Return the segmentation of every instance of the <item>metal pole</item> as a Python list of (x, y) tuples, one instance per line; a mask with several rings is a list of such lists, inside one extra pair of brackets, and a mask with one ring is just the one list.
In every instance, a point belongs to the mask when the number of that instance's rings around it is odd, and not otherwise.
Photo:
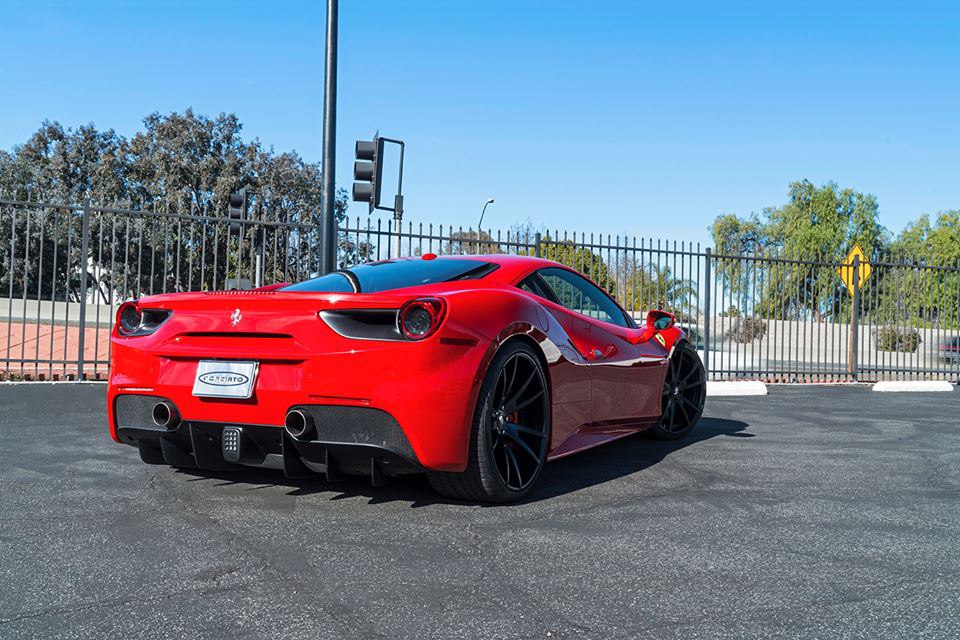
[(395, 238), (395, 248), (394, 257), (399, 258), (402, 254), (402, 238), (401, 234), (402, 230), (402, 211), (395, 211), (393, 219), (394, 220), (396, 237)]
[(336, 94), (337, 71), (338, 0), (327, 0), (324, 97), (323, 110), (322, 198), (320, 252), (320, 271), (326, 273), (336, 270), (337, 255), (335, 203)]
[[(264, 286), (263, 278), (263, 274), (265, 267), (265, 247), (267, 239), (266, 238), (266, 227), (261, 227), (258, 232), (257, 238), (259, 242), (259, 251), (257, 257), (257, 277), (258, 287)], [(262, 214), (260, 217), (262, 223)]]
[(858, 328), (859, 320), (859, 310), (860, 286), (859, 288), (860, 259), (859, 255), (855, 255), (853, 261), (853, 273), (852, 278), (853, 290), (851, 316), (850, 337), (850, 371), (854, 382), (858, 382), (858, 354), (859, 332)]
[(83, 376), (85, 341), (86, 316), (88, 271), (89, 233), (89, 203), (88, 198), (83, 199), (81, 230), (80, 277), (80, 300), (77, 368), (77, 380), (83, 380)]
[(712, 308), (711, 304), (712, 288), (712, 252), (710, 246), (705, 249), (705, 262), (704, 279), (705, 297), (704, 310), (703, 333), (704, 349), (703, 364), (706, 376), (709, 378), (709, 368), (710, 364), (709, 360), (711, 332), (711, 318)]
[(397, 233), (396, 244), (396, 258), (402, 256), (402, 239), (401, 234), (402, 228), (403, 206), (402, 183), (405, 148), (405, 143), (401, 141), (397, 141), (400, 146), (400, 157), (397, 192), (394, 202), (394, 219)]
[(477, 254), (479, 255), (481, 252), (481, 245), (482, 223), (485, 213), (485, 211), (488, 205), (494, 202), (494, 198), (488, 198), (483, 206), (480, 218), (478, 222), (477, 239)]

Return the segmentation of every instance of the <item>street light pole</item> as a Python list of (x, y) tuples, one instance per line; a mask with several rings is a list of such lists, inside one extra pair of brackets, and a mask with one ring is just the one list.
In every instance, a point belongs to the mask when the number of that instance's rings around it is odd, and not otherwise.
[(481, 227), (482, 222), (487, 206), (495, 202), (494, 198), (489, 198), (484, 204), (478, 224), (478, 232)]
[(478, 222), (477, 239), (477, 253), (480, 253), (481, 234), (482, 222), (487, 206), (495, 202), (494, 198), (488, 198), (483, 207), (480, 218)]
[(322, 196), (320, 246), (320, 271), (325, 274), (337, 269), (337, 234), (335, 210), (335, 164), (336, 130), (337, 41), (338, 35), (338, 0), (327, 0), (326, 19), (325, 73), (324, 88), (323, 121), (322, 186)]

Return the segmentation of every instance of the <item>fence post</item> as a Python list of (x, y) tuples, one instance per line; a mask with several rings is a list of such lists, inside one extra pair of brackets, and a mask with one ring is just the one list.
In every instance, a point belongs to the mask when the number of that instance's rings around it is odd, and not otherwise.
[(705, 377), (709, 378), (709, 363), (711, 331), (711, 318), (712, 310), (711, 306), (712, 288), (712, 252), (710, 246), (705, 249), (705, 268), (704, 273), (705, 283), (704, 287), (705, 291), (704, 316), (703, 329), (704, 351), (703, 364), (705, 372)]
[(853, 271), (852, 276), (853, 290), (851, 316), (850, 337), (851, 346), (850, 351), (850, 370), (854, 382), (858, 382), (859, 367), (858, 362), (859, 330), (859, 301), (860, 295), (859, 278), (860, 256), (855, 254), (853, 261)]
[(80, 278), (80, 294), (79, 327), (77, 363), (77, 381), (83, 380), (83, 375), (85, 340), (87, 294), (86, 296), (88, 275), (87, 260), (89, 249), (89, 199), (84, 197), (82, 210), (81, 233)]
[(539, 258), (542, 257), (541, 243), (542, 239), (541, 233), (539, 231), (535, 233), (535, 257)]

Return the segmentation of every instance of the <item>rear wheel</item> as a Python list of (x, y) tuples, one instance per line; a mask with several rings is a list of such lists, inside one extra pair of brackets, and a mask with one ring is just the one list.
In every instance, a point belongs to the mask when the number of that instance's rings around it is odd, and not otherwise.
[(663, 440), (675, 440), (685, 437), (693, 428), (702, 415), (706, 394), (706, 379), (704, 367), (695, 349), (685, 342), (677, 346), (669, 364), (662, 391), (662, 416), (657, 425), (650, 430), (650, 435)]
[(545, 372), (532, 347), (521, 341), (513, 341), (506, 344), (494, 357), (480, 390), (471, 431), (468, 467), (463, 473), (428, 472), (428, 480), (435, 490), (444, 495), (460, 499), (488, 502), (505, 502), (518, 499), (526, 494), (539, 476), (546, 458), (550, 429), (550, 399)]

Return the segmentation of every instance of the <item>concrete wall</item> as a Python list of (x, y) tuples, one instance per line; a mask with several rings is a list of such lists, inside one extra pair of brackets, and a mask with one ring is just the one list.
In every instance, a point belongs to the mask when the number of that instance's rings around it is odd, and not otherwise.
[[(30, 324), (39, 323), (49, 325), (76, 325), (79, 321), (81, 303), (77, 302), (66, 303), (61, 301), (53, 302), (4, 298), (0, 298), (0, 323), (13, 322), (18, 322)], [(93, 304), (87, 303), (86, 308), (86, 323), (88, 327), (105, 326), (112, 327), (119, 304), (112, 305)]]
[[(763, 337), (748, 343), (736, 343), (724, 335), (733, 327), (733, 319), (716, 316), (711, 319), (711, 332), (709, 364), (713, 372), (728, 371), (730, 377), (759, 377), (749, 371), (783, 371), (792, 370), (813, 373), (820, 371), (847, 372), (849, 363), (850, 335), (849, 325), (800, 321), (765, 320), (767, 331)], [(878, 347), (876, 335), (879, 325), (859, 325), (858, 363), (865, 379), (891, 379), (899, 377), (894, 370), (938, 370), (942, 373), (931, 377), (954, 380), (960, 378), (960, 360), (943, 360), (940, 353), (941, 344), (960, 335), (960, 330), (947, 330), (914, 327), (921, 339), (917, 351), (910, 353), (885, 351)], [(686, 326), (703, 335), (703, 318), (696, 324)], [(638, 322), (642, 322), (646, 314), (635, 314)]]
[[(767, 360), (784, 360), (808, 363), (826, 363), (846, 366), (849, 359), (851, 333), (848, 324), (841, 324), (795, 321), (764, 320), (768, 330), (762, 338), (746, 344), (734, 342), (723, 335), (732, 327), (732, 319), (716, 317), (711, 320), (711, 344), (716, 350), (732, 353), (739, 351)], [(960, 331), (914, 327), (921, 340), (917, 350), (911, 353), (885, 351), (879, 348), (876, 335), (881, 326), (875, 325), (860, 325), (858, 329), (858, 360), (861, 366), (937, 368), (947, 366), (940, 357), (940, 344), (960, 335)], [(905, 331), (911, 330), (909, 326), (900, 328)]]

